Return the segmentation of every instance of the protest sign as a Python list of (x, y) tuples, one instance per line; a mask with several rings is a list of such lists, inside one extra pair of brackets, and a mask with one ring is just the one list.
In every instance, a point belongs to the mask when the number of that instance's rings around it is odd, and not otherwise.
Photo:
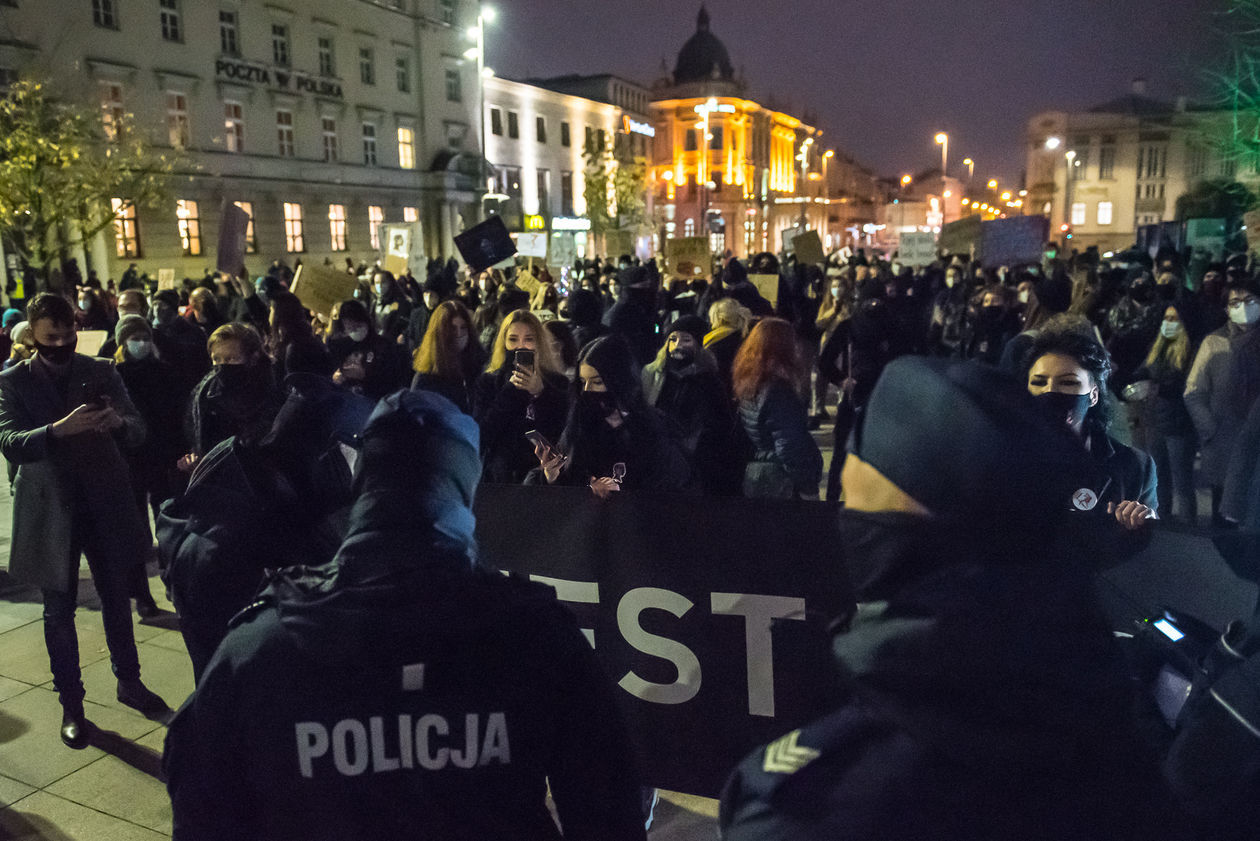
[(689, 280), (709, 276), (712, 269), (712, 261), (708, 237), (685, 237), (666, 240), (667, 265), (670, 274), (675, 277)]
[(544, 232), (519, 233), (516, 237), (517, 254), (522, 257), (537, 258), (545, 258), (547, 254), (547, 243), (548, 235)]
[(344, 272), (321, 266), (311, 266), (305, 263), (299, 266), (291, 285), (291, 290), (299, 299), (306, 308), (316, 313), (328, 316), (339, 303), (352, 298), (358, 283), (356, 278)]
[(1260, 210), (1253, 210), (1244, 214), (1244, 223), (1246, 230), (1247, 241), (1250, 249), (1254, 249), (1260, 246)]
[(76, 351), (89, 356), (96, 356), (111, 333), (107, 330), (79, 330), (76, 335)]
[(157, 279), (157, 287), (159, 291), (169, 289), (176, 289), (175, 269), (171, 268), (162, 268), (158, 270)]
[(898, 260), (903, 265), (915, 267), (925, 267), (937, 259), (936, 246), (936, 235), (930, 232), (908, 232), (901, 234), (898, 250)]
[(823, 263), (825, 258), (820, 237), (817, 231), (809, 230), (797, 235), (792, 241), (792, 246), (798, 263), (804, 265), (811, 265)]
[(517, 252), (517, 248), (500, 216), (492, 215), (484, 221), (455, 236), (455, 243), (462, 257), (472, 272), (480, 272), (513, 257)]
[(410, 256), (412, 231), (408, 225), (391, 225), (385, 226), (385, 236), (381, 243), (385, 254), (382, 260), (382, 267), (396, 276), (403, 274), (407, 269)]
[(980, 215), (972, 215), (962, 219), (943, 225), (941, 229), (938, 247), (941, 252), (951, 255), (959, 255), (971, 258), (974, 248), (978, 247), (980, 242), (982, 221)]
[(571, 267), (578, 261), (575, 236), (572, 232), (560, 232), (552, 235), (547, 256), (547, 265), (555, 267)]
[(804, 227), (790, 227), (784, 229), (781, 234), (782, 240), (782, 251), (789, 254), (794, 253), (794, 241), (796, 237), (805, 232)]
[(246, 251), (246, 237), (250, 220), (250, 215), (234, 203), (227, 203), (224, 208), (220, 229), (216, 267), (218, 272), (233, 277), (240, 275), (244, 267), (244, 259)]
[(773, 306), (777, 306), (779, 283), (780, 279), (777, 274), (755, 274), (749, 276), (749, 280), (757, 289), (761, 296), (765, 299)]
[(984, 222), (981, 227), (980, 257), (984, 268), (991, 268), (1041, 262), (1049, 233), (1049, 220), (1043, 216), (1019, 216)]

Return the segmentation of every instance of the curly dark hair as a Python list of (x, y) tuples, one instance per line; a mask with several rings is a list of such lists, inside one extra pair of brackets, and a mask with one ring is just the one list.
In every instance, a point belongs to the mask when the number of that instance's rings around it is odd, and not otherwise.
[(1089, 411), (1085, 419), (1085, 428), (1104, 432), (1109, 428), (1112, 418), (1112, 406), (1108, 397), (1108, 384), (1113, 368), (1109, 353), (1099, 340), (1092, 324), (1082, 316), (1064, 314), (1048, 319), (1037, 333), (1031, 345), (1021, 361), (1021, 373), (1025, 383), (1035, 362), (1048, 354), (1058, 354), (1075, 359), (1092, 377), (1100, 392), (1099, 401)]

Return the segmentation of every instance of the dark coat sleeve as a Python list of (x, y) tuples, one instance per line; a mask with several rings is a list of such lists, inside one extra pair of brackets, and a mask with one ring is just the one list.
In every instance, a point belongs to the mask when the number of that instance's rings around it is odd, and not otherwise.
[(0, 377), (0, 452), (9, 463), (18, 464), (40, 461), (47, 457), (50, 440), (50, 424), (39, 423), (31, 416), (18, 392), (14, 375)]
[(761, 422), (773, 438), (775, 455), (786, 468), (799, 495), (812, 497), (817, 495), (822, 471), (822, 456), (808, 429), (807, 411), (802, 403), (786, 384), (776, 383), (770, 386), (761, 413)]

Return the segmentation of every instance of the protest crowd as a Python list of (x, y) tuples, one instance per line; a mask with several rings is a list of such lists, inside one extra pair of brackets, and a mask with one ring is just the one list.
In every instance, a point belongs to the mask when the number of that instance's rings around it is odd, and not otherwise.
[[(1205, 782), (1173, 761), (1192, 748), (1141, 727), (1141, 694), (1093, 597), (1092, 574), (1140, 551), (1163, 523), (1218, 534), (1260, 531), (1260, 281), (1245, 254), (1218, 264), (1175, 252), (1053, 253), (1034, 263), (998, 267), (947, 253), (925, 267), (846, 248), (808, 265), (790, 253), (719, 257), (687, 278), (663, 260), (622, 255), (555, 268), (504, 259), (485, 269), (437, 259), (397, 274), (375, 264), (322, 269), (352, 290), (325, 312), (307, 273), (276, 261), (258, 279), (215, 273), (165, 289), (133, 269), (117, 283), (89, 278), (66, 294), (42, 293), (3, 314), (0, 437), (15, 500), (10, 574), (43, 591), (46, 644), (70, 748), (90, 738), (74, 628), (79, 555), (85, 555), (98, 593), (120, 701), (156, 718), (170, 711), (143, 683), (129, 614), (156, 615), (146, 565), (155, 563), (176, 609), (198, 688), (171, 721), (164, 759), (178, 838), (643, 838), (652, 813), (653, 781), (640, 778), (616, 693), (574, 620), (547, 586), (500, 574), (477, 551), (472, 510), (479, 484), (580, 488), (592, 506), (644, 494), (782, 505), (785, 532), (797, 505), (833, 503), (844, 546), (818, 548), (851, 565), (855, 608), (828, 624), (830, 708), (732, 768), (720, 814), (725, 839), (1255, 837), (1257, 750), (1241, 761), (1251, 777)], [(105, 331), (94, 357), (75, 348), (80, 331)], [(828, 424), (835, 438), (829, 470), (813, 435)], [(520, 511), (520, 529), (555, 528)]]

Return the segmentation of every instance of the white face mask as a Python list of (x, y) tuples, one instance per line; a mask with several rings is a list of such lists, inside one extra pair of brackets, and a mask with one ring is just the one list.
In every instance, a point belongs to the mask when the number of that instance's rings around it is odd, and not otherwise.
[(945, 276), (945, 284), (947, 288), (953, 288), (957, 281), (957, 275), (953, 273), (947, 273)]
[(1027, 304), (1030, 298), (1030, 294), (1029, 290), (1024, 289), (1018, 293), (1018, 299), (1021, 304)]
[(841, 292), (841, 287), (838, 285), (830, 287), (831, 294), (834, 299), (839, 299)]
[(1182, 328), (1180, 322), (1164, 320), (1161, 324), (1160, 332), (1165, 339), (1172, 340), (1178, 336)]
[(368, 337), (368, 329), (365, 327), (361, 327), (347, 332), (348, 338), (357, 343), (362, 342)]
[(1228, 306), (1229, 317), (1232, 322), (1241, 326), (1246, 326), (1255, 324), (1260, 318), (1260, 302), (1239, 302)]
[(138, 360), (142, 360), (147, 358), (151, 355), (153, 348), (152, 342), (146, 339), (128, 339), (125, 343), (126, 353), (131, 357)]

